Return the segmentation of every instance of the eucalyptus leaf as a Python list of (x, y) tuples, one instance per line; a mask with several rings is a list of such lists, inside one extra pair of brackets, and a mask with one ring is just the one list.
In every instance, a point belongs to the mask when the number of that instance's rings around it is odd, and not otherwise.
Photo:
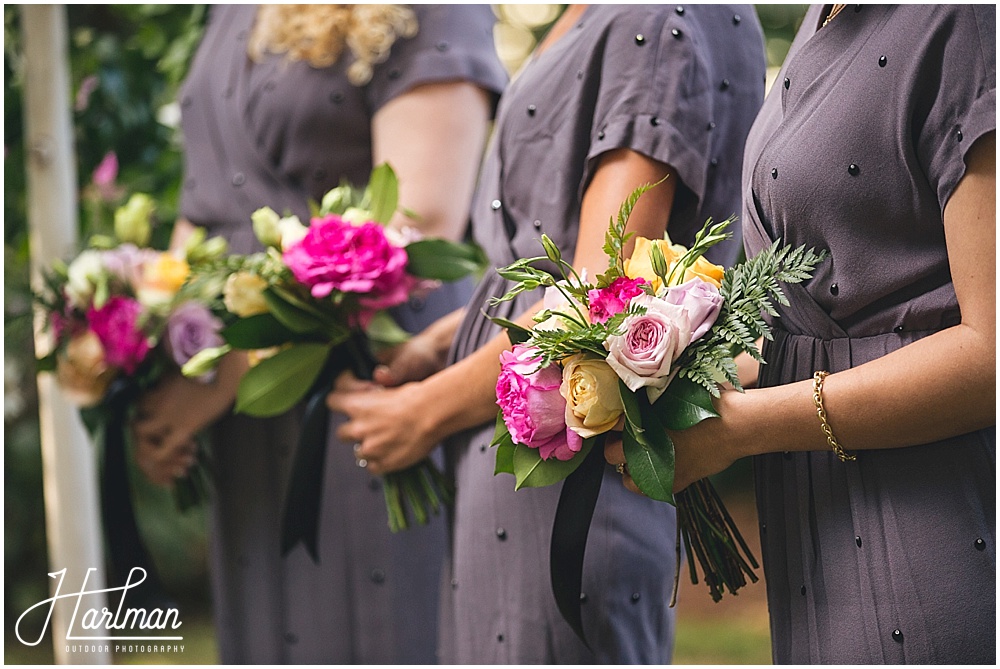
[(654, 405), (657, 411), (658, 419), (667, 430), (682, 430), (687, 429), (709, 418), (714, 418), (719, 416), (713, 405), (711, 393), (701, 385), (686, 378), (677, 377), (671, 382)]
[(237, 393), (235, 412), (260, 417), (268, 417), (281, 414), (289, 410), (305, 396), (321, 372), (328, 358), (331, 346), (327, 344), (307, 343), (292, 346), (262, 361), (247, 372), (240, 382)]
[(513, 456), (513, 467), (516, 480), (515, 490), (527, 487), (545, 487), (562, 481), (581, 465), (595, 442), (595, 438), (587, 438), (583, 443), (581, 451), (568, 461), (561, 461), (554, 458), (547, 460), (542, 460), (537, 450), (517, 443)]

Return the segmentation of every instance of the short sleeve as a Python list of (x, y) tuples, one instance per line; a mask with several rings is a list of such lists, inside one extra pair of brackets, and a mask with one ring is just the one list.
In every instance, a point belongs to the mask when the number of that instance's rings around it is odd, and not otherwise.
[(419, 30), (414, 37), (397, 41), (392, 47), (389, 59), (375, 67), (372, 79), (366, 87), (365, 93), (372, 114), (395, 97), (420, 85), (451, 81), (471, 82), (492, 94), (494, 106), (507, 81), (507, 76), (494, 47), (493, 30), (495, 18), (489, 5), (414, 5)]
[(590, 143), (586, 166), (580, 188), (582, 193), (593, 175), (599, 156), (609, 150), (627, 148), (671, 166), (685, 186), (700, 200), (704, 197), (710, 146), (706, 125), (709, 121), (712, 102), (706, 59), (701, 52), (700, 36), (692, 22), (682, 22), (675, 12), (655, 7), (644, 7), (623, 12), (610, 24), (606, 35)]
[(914, 127), (919, 130), (917, 152), (931, 186), (935, 190), (942, 211), (966, 171), (965, 157), (976, 140), (996, 129), (996, 7), (992, 5), (957, 5), (937, 8), (922, 61), (921, 71), (915, 76)]

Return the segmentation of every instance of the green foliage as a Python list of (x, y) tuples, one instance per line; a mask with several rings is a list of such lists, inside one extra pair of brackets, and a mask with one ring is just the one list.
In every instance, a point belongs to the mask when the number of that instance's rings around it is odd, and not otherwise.
[(809, 278), (816, 265), (826, 257), (826, 253), (802, 246), (794, 249), (780, 246), (780, 240), (776, 240), (769, 248), (734, 268), (726, 270), (720, 290), (724, 303), (717, 321), (710, 333), (687, 349), (678, 364), (681, 368), (681, 375), (703, 386), (715, 396), (719, 394), (717, 384), (724, 380), (740, 388), (736, 367), (732, 360), (736, 353), (746, 352), (759, 362), (764, 362), (756, 346), (757, 338), (771, 338), (770, 329), (763, 316), (778, 317), (775, 304), (788, 305), (779, 283), (799, 283)]
[(280, 415), (295, 406), (307, 393), (320, 374), (329, 356), (331, 347), (327, 344), (308, 343), (294, 345), (262, 361), (246, 373), (239, 384), (235, 412), (260, 417), (266, 417)]

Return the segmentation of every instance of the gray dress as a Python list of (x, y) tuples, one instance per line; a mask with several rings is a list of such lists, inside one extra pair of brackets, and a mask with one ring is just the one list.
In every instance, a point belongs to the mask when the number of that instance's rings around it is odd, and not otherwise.
[[(748, 140), (744, 172), (744, 238), (750, 256), (775, 239), (827, 249), (831, 254), (808, 284), (789, 288), (790, 307), (781, 310), (774, 342), (765, 347), (762, 387), (808, 379), (817, 370), (839, 371), (868, 362), (959, 322), (960, 314), (949, 271), (942, 218), (943, 208), (965, 171), (965, 153), (977, 139), (995, 129), (995, 6), (850, 6), (821, 30), (822, 8), (811, 9)], [(857, 451), (857, 462), (842, 463), (829, 451), (765, 455), (754, 460), (774, 659), (781, 663), (996, 663), (995, 427), (932, 444), (894, 449)]]
[[(719, 220), (739, 210), (739, 166), (745, 137), (763, 97), (764, 63), (761, 29), (750, 6), (591, 6), (574, 28), (526, 66), (504, 94), (472, 213), (474, 235), (497, 267), (540, 252), (540, 233), (547, 233), (570, 258), (575, 250), (582, 194), (602, 153), (625, 147), (675, 167), (679, 183), (669, 228), (675, 240), (690, 243), (694, 231), (709, 215)], [(454, 437), (448, 450), (457, 482), (449, 579), (443, 584), (441, 657), (447, 663), (667, 663), (672, 655), (674, 612), (668, 607), (675, 565), (675, 513), (673, 507), (626, 492), (616, 472), (608, 466), (590, 532), (583, 574), (583, 624), (594, 651), (589, 653), (557, 612), (549, 577), (549, 542), (560, 486), (515, 491), (512, 476), (493, 476), (495, 455), (489, 447), (493, 423)], [(479, 313), (490, 297), (502, 295), (508, 286), (490, 271), (477, 289), (457, 339), (453, 358), (464, 358), (497, 334), (499, 330)], [(507, 317), (525, 310), (539, 295), (526, 295), (491, 312)], [(715, 257), (717, 262), (733, 261), (738, 241)]]
[[(211, 575), (221, 661), (227, 663), (434, 663), (438, 586), (446, 539), (444, 521), (396, 535), (389, 533), (380, 482), (356, 466), (350, 446), (330, 437), (320, 518), (319, 565), (314, 564), (300, 545), (284, 560), (279, 554), (279, 530), (285, 492), (298, 431), (297, 410), (276, 419), (262, 420), (237, 415), (221, 421), (215, 429)], [(394, 97), (423, 83), (465, 80), (498, 94), (507, 79), (492, 45), (493, 14), (485, 6), (417, 6), (418, 36), (395, 42), (388, 61), (376, 67), (371, 83), (359, 88), (348, 83), (345, 73), (350, 57), (322, 70), (272, 57), (256, 65), (246, 57), (246, 40), (255, 18), (256, 6), (216, 6), (181, 96), (186, 149), (182, 214), (194, 223), (226, 237), (233, 252), (258, 251), (249, 216), (260, 205), (293, 212), (308, 221), (307, 199), (317, 200), (343, 178), (363, 184), (371, 169), (371, 125), (373, 113)], [(400, 324), (412, 332), (467, 302), (471, 286), (447, 285), (426, 299), (395, 311)]]

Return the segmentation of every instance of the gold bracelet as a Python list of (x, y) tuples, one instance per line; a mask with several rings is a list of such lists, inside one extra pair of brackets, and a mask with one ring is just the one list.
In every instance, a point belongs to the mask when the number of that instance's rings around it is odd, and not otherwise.
[(849, 453), (843, 448), (834, 435), (831, 427), (829, 424), (823, 402), (822, 391), (825, 378), (829, 376), (829, 372), (823, 371), (818, 371), (814, 373), (813, 382), (813, 399), (821, 424), (821, 428), (827, 438), (827, 442), (833, 451), (842, 462), (852, 461), (856, 461), (856, 456)]

